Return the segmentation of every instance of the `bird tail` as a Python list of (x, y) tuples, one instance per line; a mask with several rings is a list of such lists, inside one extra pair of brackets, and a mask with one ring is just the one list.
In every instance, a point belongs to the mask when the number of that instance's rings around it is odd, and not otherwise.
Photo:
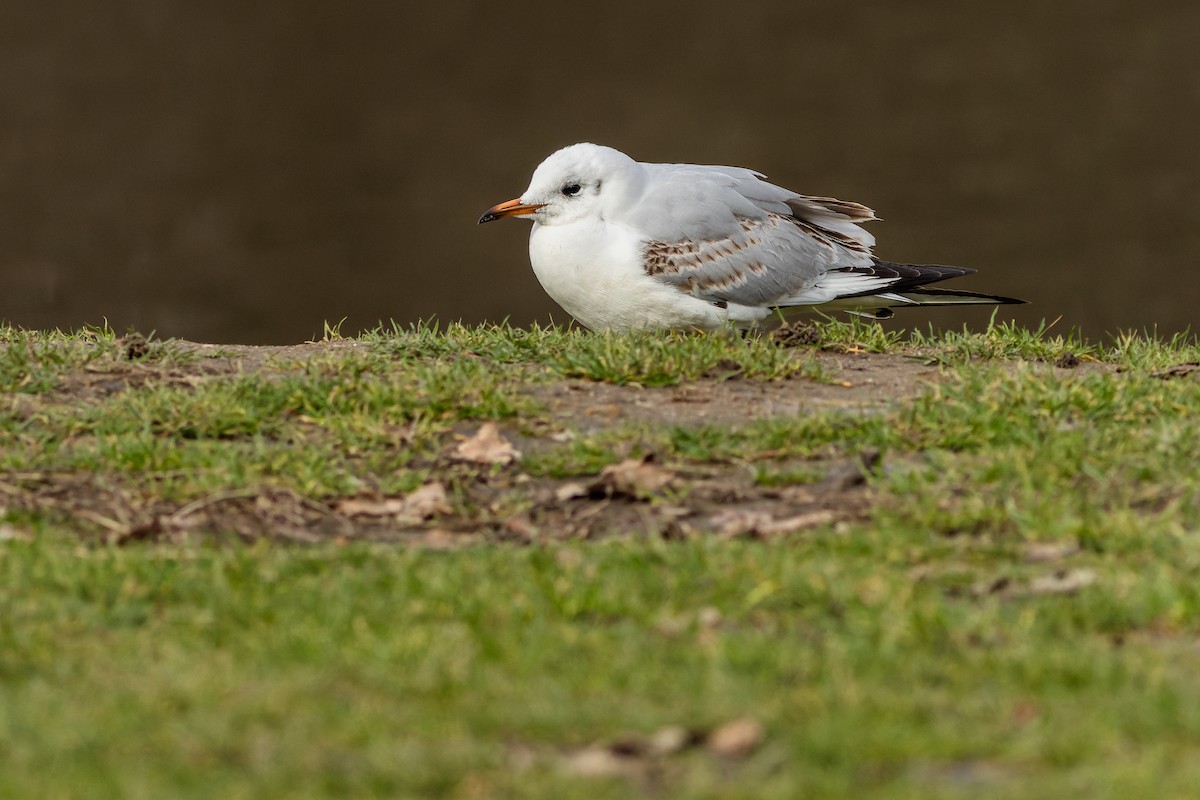
[(894, 308), (916, 306), (937, 306), (1023, 304), (1027, 301), (1015, 298), (969, 291), (926, 288), (927, 284), (975, 273), (974, 269), (933, 265), (911, 265), (876, 260), (871, 267), (852, 267), (831, 271), (821, 283), (837, 291), (835, 298), (821, 305), (826, 308), (839, 308), (861, 316), (878, 319), (891, 318)]

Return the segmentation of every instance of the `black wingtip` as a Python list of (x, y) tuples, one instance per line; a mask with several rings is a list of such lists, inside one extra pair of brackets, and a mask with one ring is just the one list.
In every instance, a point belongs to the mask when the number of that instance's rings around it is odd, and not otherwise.
[[(916, 289), (904, 292), (893, 292), (890, 288), (879, 293), (900, 294), (907, 298), (913, 299), (912, 306), (929, 305), (987, 305), (1028, 304), (1028, 301), (1022, 299), (961, 290), (951, 290), (921, 287)], [(935, 299), (923, 304), (919, 298), (948, 298), (944, 300)]]
[(905, 264), (873, 259), (873, 265), (869, 267), (843, 267), (835, 271), (863, 275), (877, 278), (890, 279), (888, 284), (850, 294), (840, 295), (840, 298), (867, 297), (886, 291), (900, 293), (930, 284), (977, 273), (974, 268), (939, 265), (925, 265)]
[(844, 267), (836, 271), (892, 279), (889, 284), (851, 294), (841, 295), (838, 299), (876, 296), (884, 293), (907, 295), (913, 294), (926, 296), (963, 298), (960, 304), (1027, 304), (1025, 300), (1014, 298), (968, 291), (925, 288), (930, 284), (977, 273), (973, 268), (952, 266), (904, 264), (873, 259), (873, 267)]

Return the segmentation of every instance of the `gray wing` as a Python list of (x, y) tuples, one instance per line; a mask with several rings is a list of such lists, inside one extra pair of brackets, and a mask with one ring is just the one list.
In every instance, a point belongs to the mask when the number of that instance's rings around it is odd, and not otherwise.
[(649, 181), (642, 200), (637, 207), (639, 227), (649, 235), (643, 253), (643, 265), (648, 275), (702, 299), (752, 306), (766, 306), (824, 302), (835, 295), (821, 286), (822, 278), (833, 269), (872, 266), (871, 248), (875, 239), (858, 225), (876, 218), (870, 208), (829, 198), (800, 195), (769, 183), (756, 173), (739, 168), (680, 165), (646, 165)]

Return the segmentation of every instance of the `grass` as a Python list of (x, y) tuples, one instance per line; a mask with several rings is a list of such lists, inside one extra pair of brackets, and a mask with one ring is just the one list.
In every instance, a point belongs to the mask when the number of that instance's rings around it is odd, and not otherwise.
[[(1125, 334), (1103, 344), (996, 324), (982, 332), (896, 334), (860, 321), (819, 325), (821, 341), (841, 356), (730, 336), (598, 336), (574, 330), (418, 326), (386, 330), (249, 363), (167, 342), (131, 361), (125, 341), (104, 330), (60, 335), (0, 329), (0, 797), (416, 797), (949, 798), (1190, 796), (1200, 779), (1200, 549), (1200, 477), (1193, 452), (1200, 437), (1200, 350), (1194, 338)], [(452, 521), (494, 530), (543, 502), (561, 479), (591, 476), (618, 459), (649, 452), (681, 475), (717, 472), (763, 503), (820, 488), (831, 463), (879, 450), (861, 514), (797, 534), (753, 539), (694, 534), (675, 541), (628, 532), (591, 543), (539, 532), (532, 546), (461, 534), (468, 546), (446, 551), (325, 536), (306, 546), (200, 537), (116, 546), (101, 543), (60, 485), (124, 498), (103, 511), (156, 503), (168, 509), (267, 484), (331, 507), (348, 495), (403, 493), (432, 478), (448, 486)], [(549, 411), (568, 379), (630, 387), (681, 386), (697, 392), (733, 380), (801, 392), (842, 379), (834, 363), (886, 352), (899, 372), (936, 364), (936, 380), (875, 413), (839, 408), (731, 422), (621, 418), (604, 426)], [(623, 755), (612, 774), (582, 774), (574, 755), (589, 746), (635, 741), (673, 724), (701, 733), (747, 715), (763, 724), (762, 745), (736, 757), (693, 747), (668, 756)], [(525, 452), (513, 467), (465, 465), (446, 455), (485, 420), (499, 421)], [(648, 514), (692, 501), (686, 483), (640, 507)], [(1067, 352), (1084, 362), (1072, 370), (1052, 367)]]
[(0, 391), (34, 393), (44, 392), (56, 387), (61, 376), (73, 370), (82, 369), (96, 360), (112, 356), (116, 351), (115, 338), (108, 328), (91, 328), (82, 330), (74, 334), (33, 332), (0, 325), (0, 344), (3, 348), (0, 364)]
[(404, 360), (472, 356), (484, 358), (491, 364), (534, 364), (559, 377), (580, 378), (620, 385), (667, 386), (706, 377), (727, 377), (734, 374), (753, 379), (770, 380), (794, 376), (821, 377), (819, 368), (812, 359), (798, 358), (762, 337), (742, 337), (735, 334), (713, 336), (683, 333), (665, 334), (642, 333), (617, 336), (598, 336), (579, 329), (543, 328), (520, 329), (505, 325), (471, 328), (453, 322), (443, 331), (435, 322), (407, 328), (378, 329), (362, 337), (375, 352)]

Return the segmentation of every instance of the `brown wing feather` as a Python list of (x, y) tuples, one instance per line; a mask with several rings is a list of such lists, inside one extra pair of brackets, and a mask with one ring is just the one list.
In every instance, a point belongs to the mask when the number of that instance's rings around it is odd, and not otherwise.
[(801, 195), (797, 195), (786, 202), (797, 216), (805, 216), (806, 212), (810, 213), (825, 214), (853, 222), (866, 222), (878, 219), (872, 209), (861, 204), (829, 197)]

